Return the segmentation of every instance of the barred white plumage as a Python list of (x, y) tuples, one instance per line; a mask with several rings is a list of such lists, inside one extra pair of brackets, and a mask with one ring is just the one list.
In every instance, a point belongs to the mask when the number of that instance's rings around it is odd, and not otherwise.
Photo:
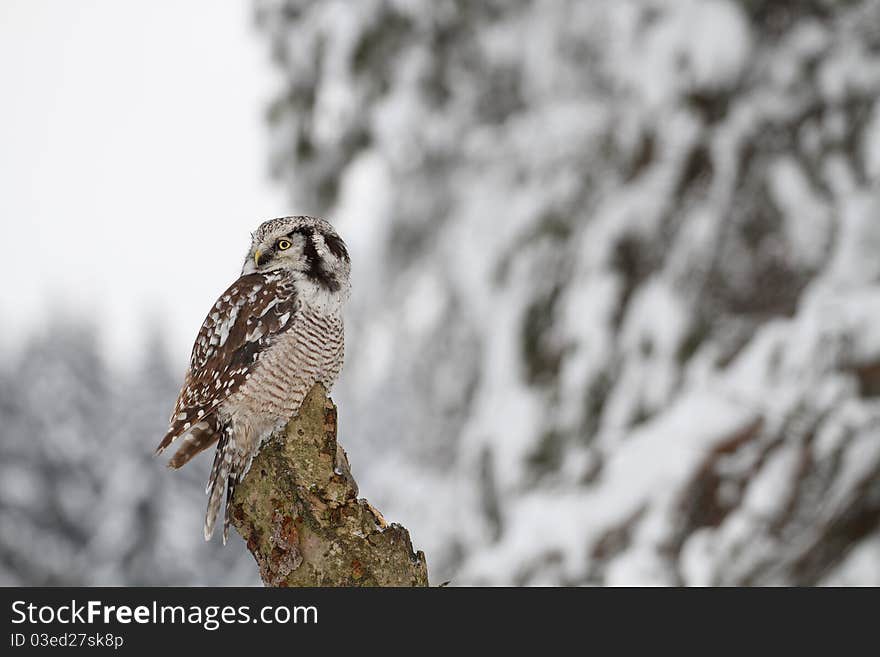
[(156, 451), (160, 453), (179, 437), (183, 442), (168, 464), (176, 469), (217, 441), (218, 445), (206, 490), (209, 497), (204, 530), (206, 540), (210, 539), (225, 489), (226, 501), (223, 540), (227, 541), (230, 518), (230, 504), (236, 483), (242, 479), (263, 442), (295, 415), (310, 388), (319, 381), (329, 391), (340, 373), (344, 350), (342, 310), (350, 290), (350, 262), (346, 246), (327, 221), (313, 217), (299, 216), (267, 220), (252, 235), (252, 242), (240, 276), (219, 298), (204, 321), (195, 342), (185, 380), (171, 416), (169, 429)]

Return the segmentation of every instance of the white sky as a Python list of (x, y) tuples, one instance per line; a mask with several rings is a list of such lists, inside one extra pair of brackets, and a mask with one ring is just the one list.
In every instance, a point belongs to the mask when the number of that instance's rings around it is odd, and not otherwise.
[(250, 0), (87, 0), (0, 0), (0, 265), (0, 341), (13, 350), (23, 336), (74, 314), (94, 318), (113, 358), (138, 358), (144, 327), (154, 314), (167, 330), (172, 355), (183, 367), (198, 327), (218, 294), (237, 276), (252, 229), (264, 218), (292, 213), (280, 188), (268, 183), (266, 135), (261, 112), (274, 87), (266, 40), (259, 39), (252, 21)]

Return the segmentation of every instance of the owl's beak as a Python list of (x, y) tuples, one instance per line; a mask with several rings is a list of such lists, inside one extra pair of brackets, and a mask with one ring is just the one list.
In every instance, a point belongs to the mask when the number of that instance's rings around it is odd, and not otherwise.
[(256, 266), (259, 267), (260, 265), (260, 258), (262, 253), (260, 250), (256, 250), (254, 256), (254, 261)]

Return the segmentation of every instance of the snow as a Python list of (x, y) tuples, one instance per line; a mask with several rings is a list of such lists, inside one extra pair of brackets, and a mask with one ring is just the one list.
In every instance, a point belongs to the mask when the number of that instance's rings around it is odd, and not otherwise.
[(850, 587), (857, 586), (876, 586), (875, 582), (880, 581), (880, 533), (876, 533), (856, 545), (846, 556), (843, 562), (825, 579), (824, 584), (830, 586)]
[[(295, 208), (331, 217), (353, 256), (353, 295), (346, 312), (346, 364), (333, 396), (340, 409), (340, 434), (363, 496), (410, 530), (415, 546), (426, 551), (432, 581), (457, 584), (604, 585), (880, 584), (876, 522), (880, 473), (880, 226), (878, 215), (880, 56), (876, 47), (877, 4), (867, 1), (835, 5), (826, 18), (758, 3), (639, 0), (500, 3), (494, 10), (425, 0), (386, 2), (303, 2), (296, 16), (271, 3), (258, 3), (260, 29), (277, 52), (278, 86), (270, 129), (271, 161)], [(32, 483), (0, 486), (0, 548), (24, 575), (0, 568), (0, 581), (52, 582), (45, 559), (25, 552), (25, 539), (47, 544), (46, 553), (75, 564), (74, 581), (113, 583), (254, 583), (255, 575), (239, 543), (225, 550), (200, 544), (204, 461), (178, 473), (166, 472), (148, 457), (178, 386), (173, 366), (132, 379), (98, 361), (85, 329), (58, 346), (40, 337), (1, 371), (4, 463), (23, 463)], [(50, 512), (61, 515), (60, 530), (26, 520)], [(66, 502), (33, 494), (55, 480)]]
[(784, 237), (789, 246), (785, 251), (800, 259), (799, 265), (807, 268), (819, 266), (832, 240), (832, 225), (829, 209), (820, 195), (813, 192), (805, 175), (790, 156), (782, 159), (771, 168), (769, 184), (775, 201), (785, 217), (785, 230)]
[[(653, 584), (817, 581), (797, 564), (815, 537), (809, 528), (841, 513), (816, 503), (840, 485), (848, 509), (872, 504), (853, 493), (860, 476), (846, 474), (853, 434), (874, 424), (879, 410), (864, 381), (878, 359), (875, 151), (879, 59), (871, 47), (872, 2), (837, 8), (831, 20), (728, 1), (527, 2), (465, 16), (452, 5), (412, 1), (371, 8), (344, 25), (333, 24), (339, 3), (308, 3), (296, 20), (268, 12), (262, 25), (274, 43), (296, 36), (308, 44), (283, 64), (290, 75), (318, 60), (317, 93), (336, 97), (344, 83), (359, 114), (337, 129), (341, 135), (367, 130), (367, 144), (303, 156), (287, 153), (284, 178), (294, 199), (306, 197), (330, 167), (338, 167), (341, 193), (321, 199), (323, 209), (364, 249), (354, 259), (354, 298), (347, 327), (352, 346), (337, 394), (342, 418), (355, 434), (346, 442), (366, 495), (407, 526), (426, 552), (433, 577), (462, 584), (557, 583)], [(287, 120), (306, 125), (321, 112), (288, 105)], [(355, 62), (352, 54), (379, 45), (384, 56)]]
[[(504, 539), (469, 563), (465, 576), (497, 583), (514, 571), (517, 564), (538, 562), (543, 555), (563, 554), (561, 565), (564, 577), (575, 580), (583, 578), (589, 561), (588, 552), (606, 532), (612, 531), (621, 520), (638, 516), (641, 520), (626, 554), (641, 554), (655, 550), (663, 543), (665, 530), (681, 494), (680, 482), (707, 458), (713, 449), (754, 421), (754, 415), (736, 405), (709, 395), (696, 393), (678, 402), (661, 417), (637, 431), (615, 450), (595, 484), (580, 493), (566, 495), (556, 491), (529, 494), (512, 509)], [(666, 576), (651, 576), (641, 569), (639, 558), (634, 562), (623, 561), (617, 565), (609, 583), (672, 584)], [(701, 420), (695, 430), (695, 419)]]
[[(638, 94), (644, 95), (647, 105), (659, 105), (675, 100), (677, 93), (684, 89), (723, 88), (733, 86), (745, 69), (751, 52), (751, 40), (750, 27), (739, 5), (727, 0), (692, 0), (673, 4), (652, 23), (642, 30), (637, 24), (630, 27), (637, 42), (624, 44), (633, 51), (623, 53), (615, 60), (624, 70), (620, 72)], [(639, 24), (645, 19), (637, 13), (629, 18)]]

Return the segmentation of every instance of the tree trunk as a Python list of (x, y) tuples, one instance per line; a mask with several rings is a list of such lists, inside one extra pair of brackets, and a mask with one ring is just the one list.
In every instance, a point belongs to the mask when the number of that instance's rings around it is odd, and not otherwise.
[(267, 442), (255, 459), (246, 477), (238, 485), (232, 501), (233, 524), (245, 540), (259, 567), (265, 586), (429, 586), (424, 552), (414, 552), (408, 530), (397, 524), (388, 525), (380, 513), (365, 500), (357, 498), (358, 488), (350, 472), (346, 453), (337, 443), (337, 411), (322, 385), (316, 384), (304, 401), (298, 415), (289, 422), (284, 431)]

